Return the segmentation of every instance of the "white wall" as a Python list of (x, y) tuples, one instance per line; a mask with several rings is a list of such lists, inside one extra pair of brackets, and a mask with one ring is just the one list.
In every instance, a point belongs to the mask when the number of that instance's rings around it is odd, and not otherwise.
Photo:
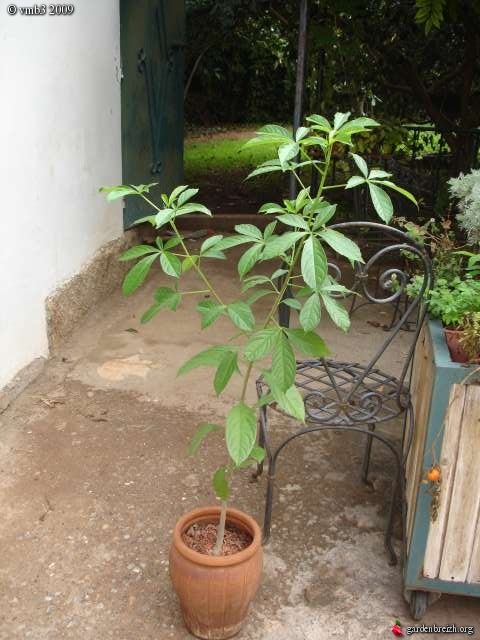
[(0, 8), (0, 389), (23, 367), (38, 356), (46, 356), (48, 351), (44, 302), (47, 296), (63, 281), (74, 275), (99, 247), (122, 234), (121, 204), (109, 205), (97, 192), (100, 185), (121, 183), (121, 173), (119, 11), (119, 0), (76, 0), (73, 16), (9, 16), (6, 11), (7, 1), (1, 0)]

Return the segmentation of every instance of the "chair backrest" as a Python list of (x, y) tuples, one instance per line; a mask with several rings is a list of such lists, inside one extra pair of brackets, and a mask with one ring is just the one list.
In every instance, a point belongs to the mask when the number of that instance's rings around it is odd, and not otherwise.
[[(366, 242), (369, 255), (365, 252), (364, 263), (356, 262), (352, 266), (350, 279), (346, 281), (345, 269), (350, 269), (348, 261), (329, 262), (330, 274), (335, 280), (349, 288), (351, 292), (349, 296), (337, 293), (336, 298), (350, 299), (350, 313), (366, 305), (393, 305), (394, 320), (385, 332), (386, 338), (366, 365), (356, 370), (353, 383), (343, 390), (341, 401), (348, 404), (355, 396), (367, 379), (371, 380), (372, 374), (376, 368), (377, 363), (401, 331), (410, 327), (413, 317), (416, 321), (411, 343), (399, 378), (395, 378), (398, 404), (404, 405), (402, 396), (406, 377), (412, 360), (415, 347), (426, 313), (426, 309), (422, 302), (425, 292), (432, 287), (433, 280), (431, 260), (423, 247), (411, 239), (405, 232), (390, 226), (373, 222), (353, 221), (334, 224), (329, 227), (348, 235), (356, 235)], [(414, 295), (406, 296), (406, 288), (413, 274), (419, 276), (420, 285)]]

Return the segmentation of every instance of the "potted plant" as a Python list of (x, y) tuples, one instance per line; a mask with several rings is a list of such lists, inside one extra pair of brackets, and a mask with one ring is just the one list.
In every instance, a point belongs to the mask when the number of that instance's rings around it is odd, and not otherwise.
[[(445, 337), (452, 360), (459, 363), (474, 362), (480, 357), (480, 338), (476, 332), (478, 328), (478, 315), (480, 311), (480, 254), (476, 251), (466, 250), (466, 247), (477, 248), (480, 241), (480, 171), (475, 171), (449, 181), (450, 195), (457, 200), (458, 213), (456, 217), (459, 229), (456, 234), (452, 220), (448, 217), (439, 221), (432, 219), (421, 225), (401, 219), (399, 221), (417, 241), (427, 245), (433, 258), (434, 286), (426, 295), (429, 317), (434, 320), (440, 320), (443, 326)], [(420, 283), (414, 275), (406, 293), (416, 294)], [(465, 245), (456, 238), (460, 234), (469, 245)]]
[[(212, 326), (219, 317), (228, 317), (232, 326), (232, 340), (224, 344), (215, 344), (194, 356), (179, 369), (181, 375), (202, 366), (214, 367), (213, 388), (220, 395), (234, 375), (244, 379), (238, 399), (226, 414), (224, 424), (204, 423), (199, 425), (189, 444), (189, 452), (193, 455), (207, 435), (217, 433), (226, 440), (226, 461), (213, 474), (213, 487), (221, 505), (196, 510), (183, 516), (175, 527), (170, 557), (170, 571), (187, 626), (193, 634), (205, 638), (227, 638), (239, 630), (260, 581), (262, 554), (259, 526), (248, 516), (228, 507), (231, 478), (238, 469), (263, 460), (264, 452), (257, 444), (256, 409), (263, 404), (274, 401), (289, 415), (301, 421), (306, 420), (303, 399), (294, 383), (296, 370), (295, 350), (309, 357), (323, 357), (328, 353), (327, 346), (317, 332), (322, 308), (343, 331), (349, 330), (349, 316), (337, 296), (348, 291), (328, 274), (326, 249), (330, 248), (352, 262), (363, 260), (356, 242), (327, 226), (337, 211), (324, 197), (327, 189), (367, 186), (375, 209), (385, 224), (391, 219), (393, 208), (388, 190), (394, 190), (415, 202), (412, 195), (392, 182), (388, 173), (379, 169), (369, 169), (361, 156), (351, 153), (359, 173), (341, 185), (327, 184), (334, 146), (343, 145), (351, 148), (353, 136), (379, 125), (366, 117), (350, 119), (350, 113), (337, 113), (332, 124), (323, 116), (313, 115), (293, 135), (284, 127), (273, 125), (264, 126), (247, 145), (276, 145), (276, 157), (260, 165), (249, 177), (272, 172), (292, 172), (301, 189), (295, 199), (265, 204), (259, 211), (277, 217), (262, 230), (252, 224), (238, 224), (235, 235), (208, 237), (196, 251), (190, 248), (177, 227), (179, 217), (192, 212), (212, 215), (206, 207), (191, 200), (199, 190), (181, 185), (168, 194), (162, 194), (158, 204), (151, 199), (150, 192), (155, 185), (124, 185), (102, 188), (109, 201), (128, 196), (142, 197), (152, 208), (152, 215), (137, 222), (149, 222), (159, 233), (154, 245), (137, 245), (122, 255), (121, 260), (138, 260), (126, 275), (123, 285), (125, 295), (132, 295), (145, 280), (152, 266), (157, 264), (172, 281), (172, 286), (161, 286), (155, 292), (152, 306), (143, 313), (141, 322), (148, 322), (162, 309), (178, 310), (185, 295), (210, 296), (199, 301), (197, 307), (203, 329)], [(227, 250), (240, 245), (247, 247), (238, 262), (239, 288), (237, 300), (226, 300), (204, 270), (206, 260), (225, 259)], [(269, 382), (269, 390), (257, 403), (248, 402), (247, 391), (255, 370), (259, 370)], [(281, 304), (287, 304), (299, 313), (300, 328), (288, 329), (279, 326), (276, 317)], [(190, 269), (196, 272), (201, 288), (192, 292), (181, 287), (182, 275)], [(314, 194), (305, 183), (305, 176), (312, 168), (319, 173), (319, 186)], [(257, 318), (252, 305), (261, 297), (270, 300), (265, 317)], [(252, 269), (260, 262), (274, 262), (269, 275), (251, 275)], [(321, 150), (321, 159), (311, 157), (309, 151), (313, 146)], [(288, 287), (295, 292), (292, 298), (284, 299)], [(286, 229), (282, 234), (276, 231), (280, 223)]]

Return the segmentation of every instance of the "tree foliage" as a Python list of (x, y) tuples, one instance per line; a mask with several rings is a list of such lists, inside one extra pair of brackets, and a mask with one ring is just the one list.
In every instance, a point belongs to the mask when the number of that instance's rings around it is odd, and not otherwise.
[[(480, 2), (476, 0), (310, 0), (308, 35), (308, 62), (306, 88), (306, 105), (310, 111), (349, 110), (378, 117), (436, 124), (457, 157), (457, 169), (464, 168), (465, 158), (471, 151), (464, 135), (452, 133), (453, 128), (470, 129), (480, 125)], [(200, 55), (205, 52), (194, 76), (187, 99), (187, 117), (197, 121), (251, 121), (268, 116), (289, 121), (293, 108), (292, 101), (297, 47), (298, 1), (288, 0), (188, 0), (188, 67), (191, 72)]]

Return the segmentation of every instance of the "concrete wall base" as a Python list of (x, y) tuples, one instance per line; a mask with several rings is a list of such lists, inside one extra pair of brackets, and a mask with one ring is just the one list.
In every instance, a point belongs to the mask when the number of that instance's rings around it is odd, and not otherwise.
[(47, 328), (50, 353), (54, 353), (71, 333), (78, 323), (99, 301), (119, 287), (127, 270), (131, 267), (131, 263), (120, 263), (118, 259), (122, 252), (137, 242), (138, 238), (136, 230), (129, 230), (121, 237), (107, 244), (94, 254), (92, 259), (74, 276), (59, 287), (46, 299)]
[(8, 407), (25, 389), (29, 384), (35, 380), (42, 371), (45, 365), (46, 359), (42, 357), (38, 357), (18, 372), (11, 382), (0, 390), (0, 414), (4, 412)]

